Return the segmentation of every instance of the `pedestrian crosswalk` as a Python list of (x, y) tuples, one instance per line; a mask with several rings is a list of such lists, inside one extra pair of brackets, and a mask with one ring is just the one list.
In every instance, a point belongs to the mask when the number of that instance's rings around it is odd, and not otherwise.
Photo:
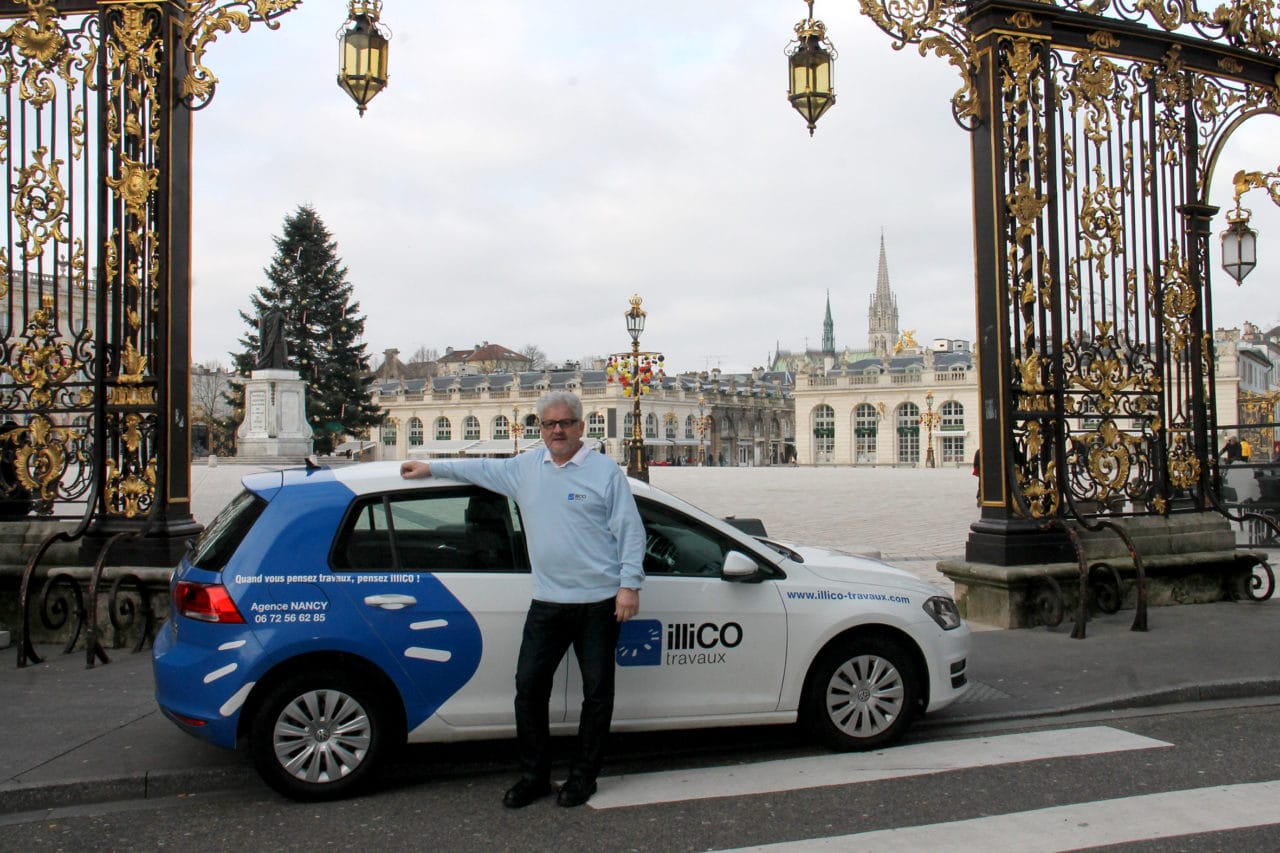
[(1108, 727), (1097, 726), (906, 745), (877, 752), (836, 754), (742, 765), (663, 772), (600, 779), (598, 792), (589, 803), (596, 809), (605, 809), (699, 799), (760, 794), (781, 791), (870, 782), (963, 769), (1038, 760), (1166, 747), (1172, 744)]
[(1050, 853), (1116, 844), (1160, 840), (1199, 833), (1227, 831), (1280, 823), (1280, 781), (1175, 791), (1068, 805), (974, 819), (743, 848), (720, 853), (743, 853), (761, 851), (796, 853), (837, 850), (855, 850), (867, 853), (895, 853), (899, 851), (946, 850), (951, 853), (989, 853), (993, 850), (1015, 850), (1024, 853)]
[[(1061, 851), (1280, 825), (1280, 780), (1194, 788), (1114, 798), (972, 818), (814, 838), (801, 838), (768, 845), (732, 848), (721, 853), (756, 851), (803, 853), (834, 850), (883, 851), (947, 850), (951, 853), (988, 853), (992, 850)], [(878, 752), (815, 756), (740, 765), (660, 772), (602, 778), (590, 807), (604, 810), (849, 785), (1017, 763), (1173, 748), (1174, 744), (1104, 725), (906, 745)]]

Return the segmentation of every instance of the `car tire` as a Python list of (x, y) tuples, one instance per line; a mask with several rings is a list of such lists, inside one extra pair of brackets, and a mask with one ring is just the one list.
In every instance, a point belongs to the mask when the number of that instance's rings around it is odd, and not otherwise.
[(251, 725), (249, 746), (255, 766), (266, 783), (283, 795), (303, 802), (353, 796), (372, 780), (383, 758), (393, 746), (392, 716), (382, 693), (362, 679), (340, 672), (293, 675), (275, 686), (258, 706)]
[(809, 728), (823, 743), (838, 751), (856, 751), (883, 747), (900, 739), (911, 723), (921, 697), (919, 677), (912, 657), (899, 643), (880, 637), (862, 637), (841, 641), (824, 652), (814, 664), (803, 710)]

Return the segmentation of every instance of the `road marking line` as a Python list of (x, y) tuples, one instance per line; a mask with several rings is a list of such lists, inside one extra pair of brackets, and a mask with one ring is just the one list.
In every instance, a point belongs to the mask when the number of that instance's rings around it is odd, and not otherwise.
[(857, 850), (866, 853), (944, 849), (951, 853), (988, 853), (992, 850), (1015, 849), (1023, 853), (1046, 853), (1280, 824), (1280, 780), (1178, 791), (1098, 801), (974, 819), (743, 848), (721, 853), (746, 853), (750, 851), (787, 851), (793, 853), (834, 850)]
[(978, 767), (1056, 758), (1172, 746), (1171, 744), (1104, 726), (1098, 726), (906, 745), (875, 752), (838, 754), (718, 767), (600, 778), (598, 791), (588, 804), (601, 809), (710, 798), (760, 794), (781, 791), (867, 782)]

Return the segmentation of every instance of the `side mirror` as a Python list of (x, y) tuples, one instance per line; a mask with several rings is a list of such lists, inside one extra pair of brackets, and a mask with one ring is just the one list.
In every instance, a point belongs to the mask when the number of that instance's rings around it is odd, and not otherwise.
[(722, 569), (722, 578), (727, 581), (736, 582), (749, 582), (759, 579), (759, 566), (754, 559), (738, 551), (730, 551), (725, 558)]

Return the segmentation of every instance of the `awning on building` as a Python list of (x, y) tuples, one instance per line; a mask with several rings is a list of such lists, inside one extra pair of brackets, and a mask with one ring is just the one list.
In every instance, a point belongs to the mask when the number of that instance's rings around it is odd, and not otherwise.
[(420, 445), (410, 447), (407, 454), (409, 458), (418, 458), (440, 456), (452, 456), (463, 452), (479, 442), (473, 440), (437, 440), (433, 441), (425, 441)]

